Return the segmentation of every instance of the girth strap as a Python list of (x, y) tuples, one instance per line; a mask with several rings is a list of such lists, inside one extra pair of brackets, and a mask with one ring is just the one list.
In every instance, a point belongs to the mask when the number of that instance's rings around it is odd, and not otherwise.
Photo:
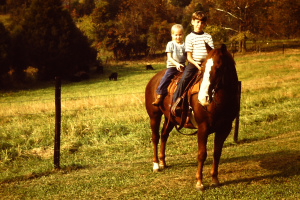
[(186, 125), (189, 121), (189, 115), (190, 115), (192, 111), (192, 107), (190, 105), (190, 97), (187, 97), (187, 94), (191, 86), (195, 85), (196, 81), (194, 80), (199, 80), (198, 76), (202, 75), (201, 70), (200, 73), (195, 74), (190, 81), (184, 91), (184, 92), (181, 97), (177, 99), (171, 107), (170, 110), (170, 116), (175, 122), (176, 112), (176, 107), (181, 103), (180, 109), (182, 110), (181, 117), (180, 116), (181, 120), (179, 126), (175, 125), (176, 130), (180, 133), (184, 135), (193, 135), (197, 133), (197, 131), (191, 134), (184, 134), (179, 131), (184, 127), (185, 123)]

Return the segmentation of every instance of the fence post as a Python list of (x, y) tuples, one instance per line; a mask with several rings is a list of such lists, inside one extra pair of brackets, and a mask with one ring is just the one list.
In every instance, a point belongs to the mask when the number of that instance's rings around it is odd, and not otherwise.
[(60, 144), (61, 126), (61, 81), (60, 77), (55, 77), (55, 133), (54, 152), (54, 165), (55, 169), (59, 169), (60, 167)]
[(234, 138), (234, 142), (236, 142), (237, 144), (238, 138), (239, 122), (240, 111), (240, 107), (241, 91), (241, 81), (238, 81), (238, 113), (236, 117), (235, 123)]

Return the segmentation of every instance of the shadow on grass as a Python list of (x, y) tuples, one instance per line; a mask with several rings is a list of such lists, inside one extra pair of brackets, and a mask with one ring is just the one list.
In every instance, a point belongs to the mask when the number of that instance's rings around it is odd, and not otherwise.
[[(227, 163), (234, 163), (236, 168), (236, 164), (246, 162), (246, 161), (256, 163), (254, 162), (258, 162), (260, 167), (265, 170), (268, 170), (272, 174), (266, 174), (250, 175), (249, 178), (244, 178), (226, 181), (221, 183), (221, 185), (227, 185), (243, 183), (250, 183), (253, 181), (258, 181), (266, 179), (281, 178), (286, 177), (284, 178), (291, 177), (296, 175), (300, 175), (300, 151), (282, 150), (277, 152), (257, 154), (223, 159), (221, 157), (221, 161), (220, 165)], [(193, 162), (182, 162), (182, 160), (169, 165), (166, 167), (169, 171), (170, 169), (175, 170), (185, 168), (194, 167), (196, 171), (196, 169), (198, 164), (196, 160)], [(206, 161), (204, 165), (212, 165), (212, 158)], [(239, 171), (245, 167), (244, 164), (240, 164)], [(252, 169), (255, 171), (258, 169)]]
[(41, 177), (46, 177), (57, 173), (66, 174), (71, 172), (74, 171), (88, 168), (90, 166), (85, 166), (78, 164), (73, 164), (70, 166), (64, 166), (59, 169), (54, 169), (46, 171), (40, 172), (33, 172), (23, 175), (12, 177), (0, 181), (0, 183), (10, 183), (14, 182), (25, 181), (35, 179), (37, 179)]
[(264, 175), (252, 176), (248, 178), (233, 180), (224, 182), (223, 185), (227, 185), (245, 182), (245, 183), (249, 183), (253, 181), (257, 181), (265, 179), (270, 179), (284, 177), (289, 177), (297, 175), (300, 175), (300, 151), (289, 151), (284, 150), (280, 151), (271, 153), (262, 154), (258, 154), (251, 156), (247, 156), (231, 158), (223, 160), (223, 163), (235, 163), (252, 160), (254, 162), (258, 162), (260, 167), (266, 170), (273, 172), (272, 174)]

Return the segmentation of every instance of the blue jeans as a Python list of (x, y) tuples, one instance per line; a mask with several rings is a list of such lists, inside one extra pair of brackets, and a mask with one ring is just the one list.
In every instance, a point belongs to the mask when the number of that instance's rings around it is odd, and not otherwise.
[(184, 71), (182, 77), (178, 83), (177, 88), (173, 95), (173, 102), (175, 102), (184, 92), (188, 84), (194, 75), (195, 74), (197, 73), (198, 69), (197, 67), (190, 63), (189, 62), (187, 66), (186, 66)]
[(174, 76), (174, 75), (178, 73), (178, 70), (174, 67), (170, 67), (169, 69), (168, 67), (164, 75), (161, 80), (159, 85), (156, 91), (157, 94), (160, 95), (166, 95), (168, 93), (167, 89), (171, 81)]

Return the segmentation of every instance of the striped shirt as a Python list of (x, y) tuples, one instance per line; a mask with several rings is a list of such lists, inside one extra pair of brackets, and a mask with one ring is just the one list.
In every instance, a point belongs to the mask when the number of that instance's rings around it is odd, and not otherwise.
[(203, 61), (206, 57), (207, 56), (207, 52), (204, 41), (205, 42), (212, 48), (214, 48), (212, 37), (212, 36), (207, 33), (202, 32), (200, 33), (192, 32), (188, 35), (187, 36), (185, 41), (186, 47), (186, 52), (192, 52), (192, 57), (196, 62)]

